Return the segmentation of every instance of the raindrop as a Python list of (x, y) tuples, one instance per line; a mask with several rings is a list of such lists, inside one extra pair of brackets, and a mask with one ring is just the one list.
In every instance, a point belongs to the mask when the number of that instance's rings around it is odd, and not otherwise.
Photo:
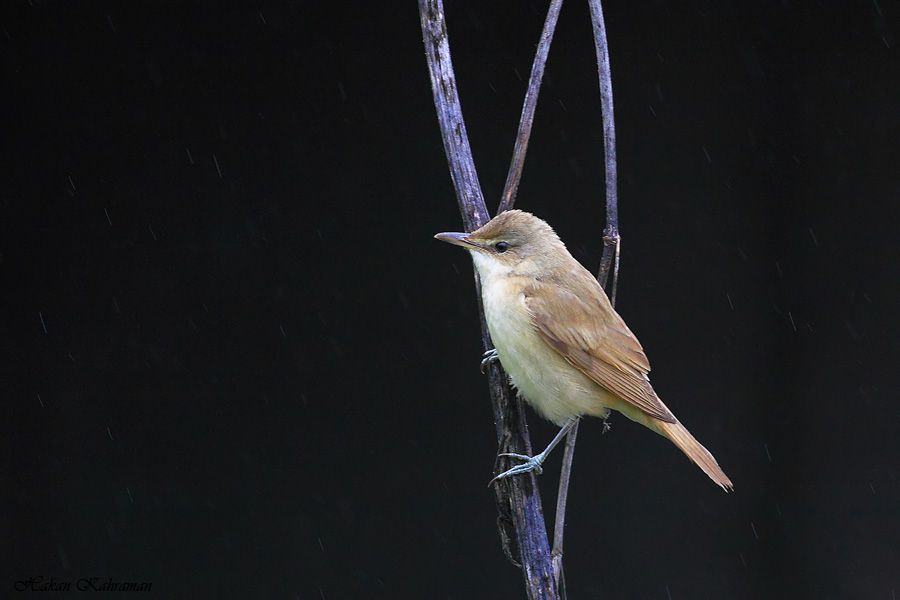
[(331, 337), (329, 340), (332, 350), (336, 356), (340, 357), (344, 355), (342, 348), (337, 339)]
[(42, 327), (45, 335), (49, 334), (48, 333), (46, 325), (41, 311), (39, 311), (39, 315)]
[(397, 289), (397, 295), (401, 304), (405, 310), (409, 310), (410, 306), (409, 300), (403, 292)]
[(660, 100), (660, 103), (664, 103), (665, 101), (664, 95), (662, 91), (661, 87), (659, 83), (658, 82), (655, 86), (655, 90), (659, 100)]

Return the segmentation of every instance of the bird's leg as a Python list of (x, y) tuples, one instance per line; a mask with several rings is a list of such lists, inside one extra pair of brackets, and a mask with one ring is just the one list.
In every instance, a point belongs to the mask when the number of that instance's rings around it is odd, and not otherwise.
[(480, 364), (480, 370), (482, 374), (485, 374), (490, 364), (500, 361), (499, 355), (496, 349), (491, 349), (482, 354), (483, 358)]
[(602, 417), (602, 429), (601, 434), (605, 434), (611, 431), (611, 425), (609, 421), (611, 414), (611, 412), (607, 412), (606, 416)]
[(540, 453), (532, 457), (525, 455), (514, 453), (502, 453), (498, 455), (518, 459), (524, 461), (523, 464), (515, 466), (493, 478), (490, 483), (514, 475), (535, 471), (539, 476), (542, 472), (542, 464), (548, 455), (569, 431), (579, 419), (578, 417), (573, 417), (564, 425), (545, 449)]

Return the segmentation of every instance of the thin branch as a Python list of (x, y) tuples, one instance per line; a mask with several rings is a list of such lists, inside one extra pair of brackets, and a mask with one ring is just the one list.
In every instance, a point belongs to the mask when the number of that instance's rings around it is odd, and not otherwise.
[[(487, 221), (488, 217), (464, 123), (452, 65), (442, 0), (418, 0), (424, 42), (439, 123), (461, 214), (467, 231), (472, 231)], [(552, 570), (549, 545), (535, 473), (520, 477), (507, 478), (494, 486), (499, 512), (498, 523), (508, 556), (518, 556), (523, 572), (527, 594), (530, 599), (557, 600), (559, 596)], [(495, 362), (489, 369), (489, 382), (499, 447), (505, 452), (530, 452), (530, 443), (521, 403), (511, 402), (507, 378)], [(483, 343), (486, 349), (493, 347), (487, 329), (480, 298), (480, 286), (475, 275)], [(513, 538), (517, 544), (516, 552), (512, 547)]]
[[(617, 195), (617, 177), (616, 142), (613, 106), (612, 83), (605, 23), (600, 0), (588, 0), (590, 8), (597, 57), (604, 138), (606, 197), (606, 226), (604, 230), (604, 247), (598, 275), (598, 280), (608, 292), (607, 281), (614, 256), (618, 255), (620, 240), (618, 228)], [(616, 267), (614, 274), (613, 290), (618, 271)]]
[[(615, 306), (619, 267), (620, 239), (618, 229), (617, 174), (612, 86), (607, 39), (602, 9), (601, 0), (588, 0), (590, 8), (597, 58), (601, 101), (604, 142), (606, 193), (606, 226), (603, 233), (604, 246), (597, 279), (610, 295), (611, 305)], [(566, 503), (577, 432), (576, 426), (569, 433), (564, 454), (560, 478), (554, 529), (553, 556), (554, 574), (560, 587), (564, 589), (562, 562)], [(613, 270), (611, 285), (607, 288), (607, 281), (612, 266)]]
[(449, 43), (441, 0), (419, 0), (419, 6), (423, 36), (437, 114), (451, 174), (466, 231), (473, 231), (488, 221), (490, 217), (485, 205), (483, 193), (477, 175), (457, 92), (457, 87), (449, 50)]
[(565, 599), (565, 584), (562, 561), (564, 534), (564, 524), (569, 484), (579, 423), (576, 422), (569, 431), (567, 436), (562, 463), (558, 491), (555, 522), (552, 548), (551, 552), (554, 574), (561, 592), (561, 596)]
[(621, 239), (617, 231), (614, 237), (614, 252), (613, 269), (610, 290), (610, 301), (613, 308), (615, 309), (618, 281), (620, 257)]
[(551, 43), (563, 0), (552, 0), (548, 12), (535, 56), (523, 106), (512, 158), (497, 215), (513, 207), (522, 173), (527, 148), (530, 137), (539, 91)]

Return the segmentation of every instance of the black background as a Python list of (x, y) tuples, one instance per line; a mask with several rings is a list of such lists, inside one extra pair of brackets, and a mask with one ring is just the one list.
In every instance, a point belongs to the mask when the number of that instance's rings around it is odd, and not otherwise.
[[(515, 598), (523, 595), (520, 574), (500, 554), (488, 481), (496, 449), (486, 386), (477, 369), (480, 350), (470, 259), (430, 236), (461, 228), (432, 103), (415, 3), (260, 2), (237, 7), (215, 2), (164, 4), (35, 2), (5, 8), (2, 35), (5, 158), (2, 183), (3, 369), (3, 588), (30, 576), (151, 581), (156, 598)], [(619, 142), (622, 266), (618, 306), (653, 361), (655, 388), (691, 431), (714, 452), (737, 487), (726, 496), (667, 442), (618, 416), (607, 436), (595, 419), (581, 427), (568, 515), (566, 566), (571, 598), (894, 598), (900, 591), (900, 500), (897, 386), (900, 79), (896, 2), (606, 2)], [(586, 5), (565, 4), (550, 57), (518, 204), (551, 222), (576, 257), (594, 270), (599, 259), (603, 221), (602, 145), (595, 62)], [(452, 2), (447, 7), (451, 44), (471, 140), (490, 207), (500, 193), (545, 2)], [(560, 455), (553, 455), (541, 480), (546, 504), (552, 506)], [(554, 427), (531, 418), (535, 445), (549, 441)]]

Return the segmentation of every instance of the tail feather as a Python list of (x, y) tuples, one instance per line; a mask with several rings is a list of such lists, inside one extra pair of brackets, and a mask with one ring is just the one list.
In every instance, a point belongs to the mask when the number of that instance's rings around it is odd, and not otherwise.
[(669, 423), (653, 419), (656, 430), (670, 440), (717, 484), (723, 488), (726, 492), (733, 491), (733, 485), (731, 481), (721, 468), (711, 453), (699, 442), (693, 436), (680, 422)]

